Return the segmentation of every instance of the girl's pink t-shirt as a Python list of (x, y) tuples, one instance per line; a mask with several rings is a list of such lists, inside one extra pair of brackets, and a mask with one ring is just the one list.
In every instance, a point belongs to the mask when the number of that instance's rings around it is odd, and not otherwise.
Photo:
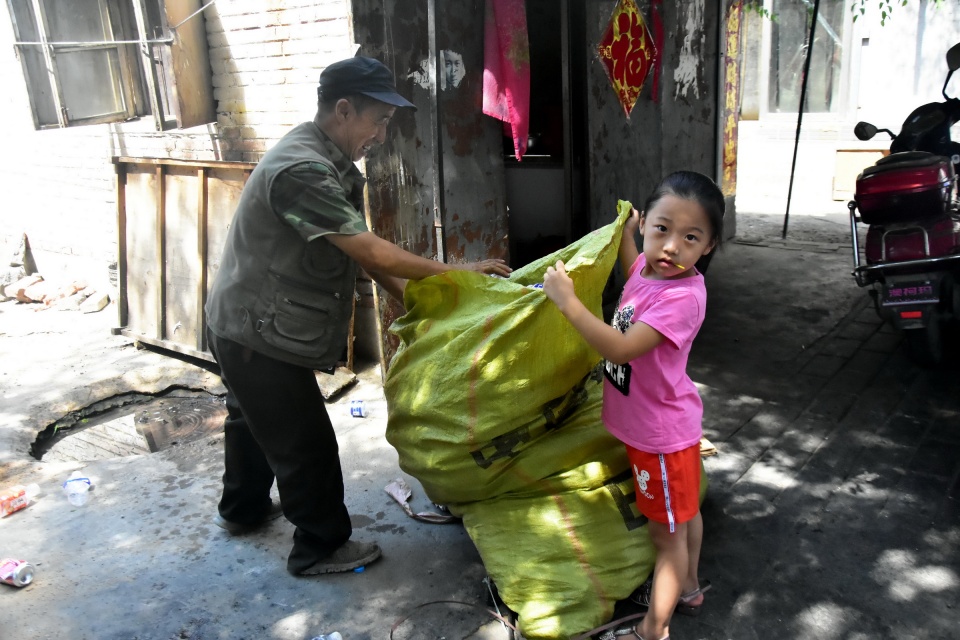
[(665, 340), (651, 351), (623, 365), (604, 362), (605, 374), (602, 419), (610, 433), (636, 449), (650, 453), (671, 453), (697, 444), (702, 436), (702, 402), (695, 385), (686, 372), (687, 361), (693, 341), (705, 319), (706, 291), (702, 274), (675, 280), (653, 280), (640, 276), (646, 261), (642, 252), (630, 270), (612, 325), (623, 333), (634, 323), (643, 322), (663, 335)]

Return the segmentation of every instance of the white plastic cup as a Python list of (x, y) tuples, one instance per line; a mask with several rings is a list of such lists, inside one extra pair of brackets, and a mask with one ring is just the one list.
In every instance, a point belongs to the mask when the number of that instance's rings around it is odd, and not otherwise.
[(64, 491), (70, 503), (75, 506), (82, 506), (88, 501), (91, 482), (88, 477), (83, 477), (79, 471), (75, 471), (70, 476), (62, 485)]

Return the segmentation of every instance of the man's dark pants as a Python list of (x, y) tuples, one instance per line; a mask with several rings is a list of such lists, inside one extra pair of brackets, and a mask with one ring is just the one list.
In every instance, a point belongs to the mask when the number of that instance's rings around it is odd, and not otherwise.
[(225, 420), (225, 468), (219, 512), (224, 519), (240, 523), (255, 523), (270, 506), (269, 492), (275, 477), (284, 515), (296, 527), (293, 548), (288, 558), (287, 570), (296, 575), (330, 554), (350, 538), (352, 528), (344, 500), (344, 489), (336, 436), (313, 370), (272, 359), (232, 341), (220, 337), (207, 330), (208, 344), (221, 369), (222, 380), (227, 390), (226, 402), (228, 414)]

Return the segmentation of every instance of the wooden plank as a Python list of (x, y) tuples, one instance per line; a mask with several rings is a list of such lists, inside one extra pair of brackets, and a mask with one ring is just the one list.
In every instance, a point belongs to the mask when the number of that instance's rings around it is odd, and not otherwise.
[(166, 196), (165, 171), (163, 165), (159, 165), (155, 168), (156, 184), (156, 234), (155, 238), (156, 244), (156, 274), (158, 278), (156, 318), (157, 340), (164, 340), (164, 330), (166, 315), (166, 271), (165, 267), (166, 229), (165, 219), (166, 213)]
[(127, 230), (126, 207), (126, 187), (127, 177), (125, 165), (117, 165), (116, 199), (117, 205), (116, 213), (117, 217), (118, 240), (117, 259), (117, 283), (119, 300), (117, 301), (118, 313), (118, 327), (125, 327), (128, 322), (127, 287)]
[(169, 27), (177, 26), (176, 36), (170, 47), (170, 55), (174, 80), (171, 101), (179, 128), (187, 128), (216, 121), (216, 108), (212, 88), (213, 84), (204, 21), (202, 14), (189, 17), (200, 9), (202, 0), (164, 0), (163, 5)]
[(219, 168), (235, 170), (244, 170), (251, 171), (255, 168), (257, 163), (249, 162), (192, 160), (188, 160), (169, 158), (156, 158), (115, 156), (111, 159), (115, 165), (126, 164), (139, 166), (168, 165), (184, 167), (194, 167)]
[(159, 260), (157, 256), (157, 243), (155, 239), (157, 223), (156, 191), (156, 173), (153, 167), (141, 167), (128, 165), (125, 174), (126, 248), (125, 252), (126, 274), (126, 303), (127, 320), (123, 326), (135, 327), (139, 331), (153, 335), (160, 331), (156, 324), (158, 313), (156, 306), (158, 298), (157, 287), (160, 279), (156, 271)]
[(124, 328), (119, 331), (120, 334), (142, 343), (194, 357), (211, 363), (216, 362), (212, 355), (207, 351), (200, 352), (192, 348), (165, 340), (158, 340), (153, 337), (129, 328)]
[(357, 300), (358, 295), (355, 290), (352, 302), (347, 341), (347, 351), (346, 368), (353, 372), (354, 369), (354, 353), (355, 327)]
[(207, 189), (208, 209), (205, 232), (207, 240), (207, 262), (204, 276), (207, 284), (205, 295), (209, 295), (209, 288), (219, 269), (222, 251), (226, 241), (226, 237), (241, 196), (243, 188), (250, 171), (242, 166), (228, 169), (214, 167), (210, 169)]
[(207, 252), (208, 186), (208, 168), (202, 167), (197, 170), (198, 187), (197, 202), (197, 259), (200, 267), (198, 271), (196, 293), (196, 324), (198, 328), (196, 339), (197, 350), (202, 351), (206, 349), (204, 308), (207, 288), (206, 268), (207, 260)]
[(198, 255), (198, 245), (203, 231), (198, 226), (198, 204), (202, 183), (198, 178), (197, 169), (168, 166), (165, 170), (165, 235), (164, 255), (165, 259), (165, 323), (162, 335), (165, 340), (195, 348), (203, 327), (198, 322), (199, 314), (197, 289), (204, 279), (203, 264)]

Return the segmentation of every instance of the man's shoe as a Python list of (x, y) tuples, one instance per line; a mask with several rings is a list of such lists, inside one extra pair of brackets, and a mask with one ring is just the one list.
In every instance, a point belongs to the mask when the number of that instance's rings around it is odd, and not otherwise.
[(240, 523), (227, 520), (218, 514), (214, 519), (214, 523), (227, 531), (232, 535), (242, 535), (254, 531), (269, 522), (278, 518), (283, 512), (279, 501), (272, 500), (269, 508), (260, 518), (251, 523)]
[(367, 543), (349, 540), (325, 559), (319, 561), (298, 574), (302, 576), (309, 576), (333, 573), (348, 572), (373, 562), (381, 556), (381, 548), (375, 543)]

